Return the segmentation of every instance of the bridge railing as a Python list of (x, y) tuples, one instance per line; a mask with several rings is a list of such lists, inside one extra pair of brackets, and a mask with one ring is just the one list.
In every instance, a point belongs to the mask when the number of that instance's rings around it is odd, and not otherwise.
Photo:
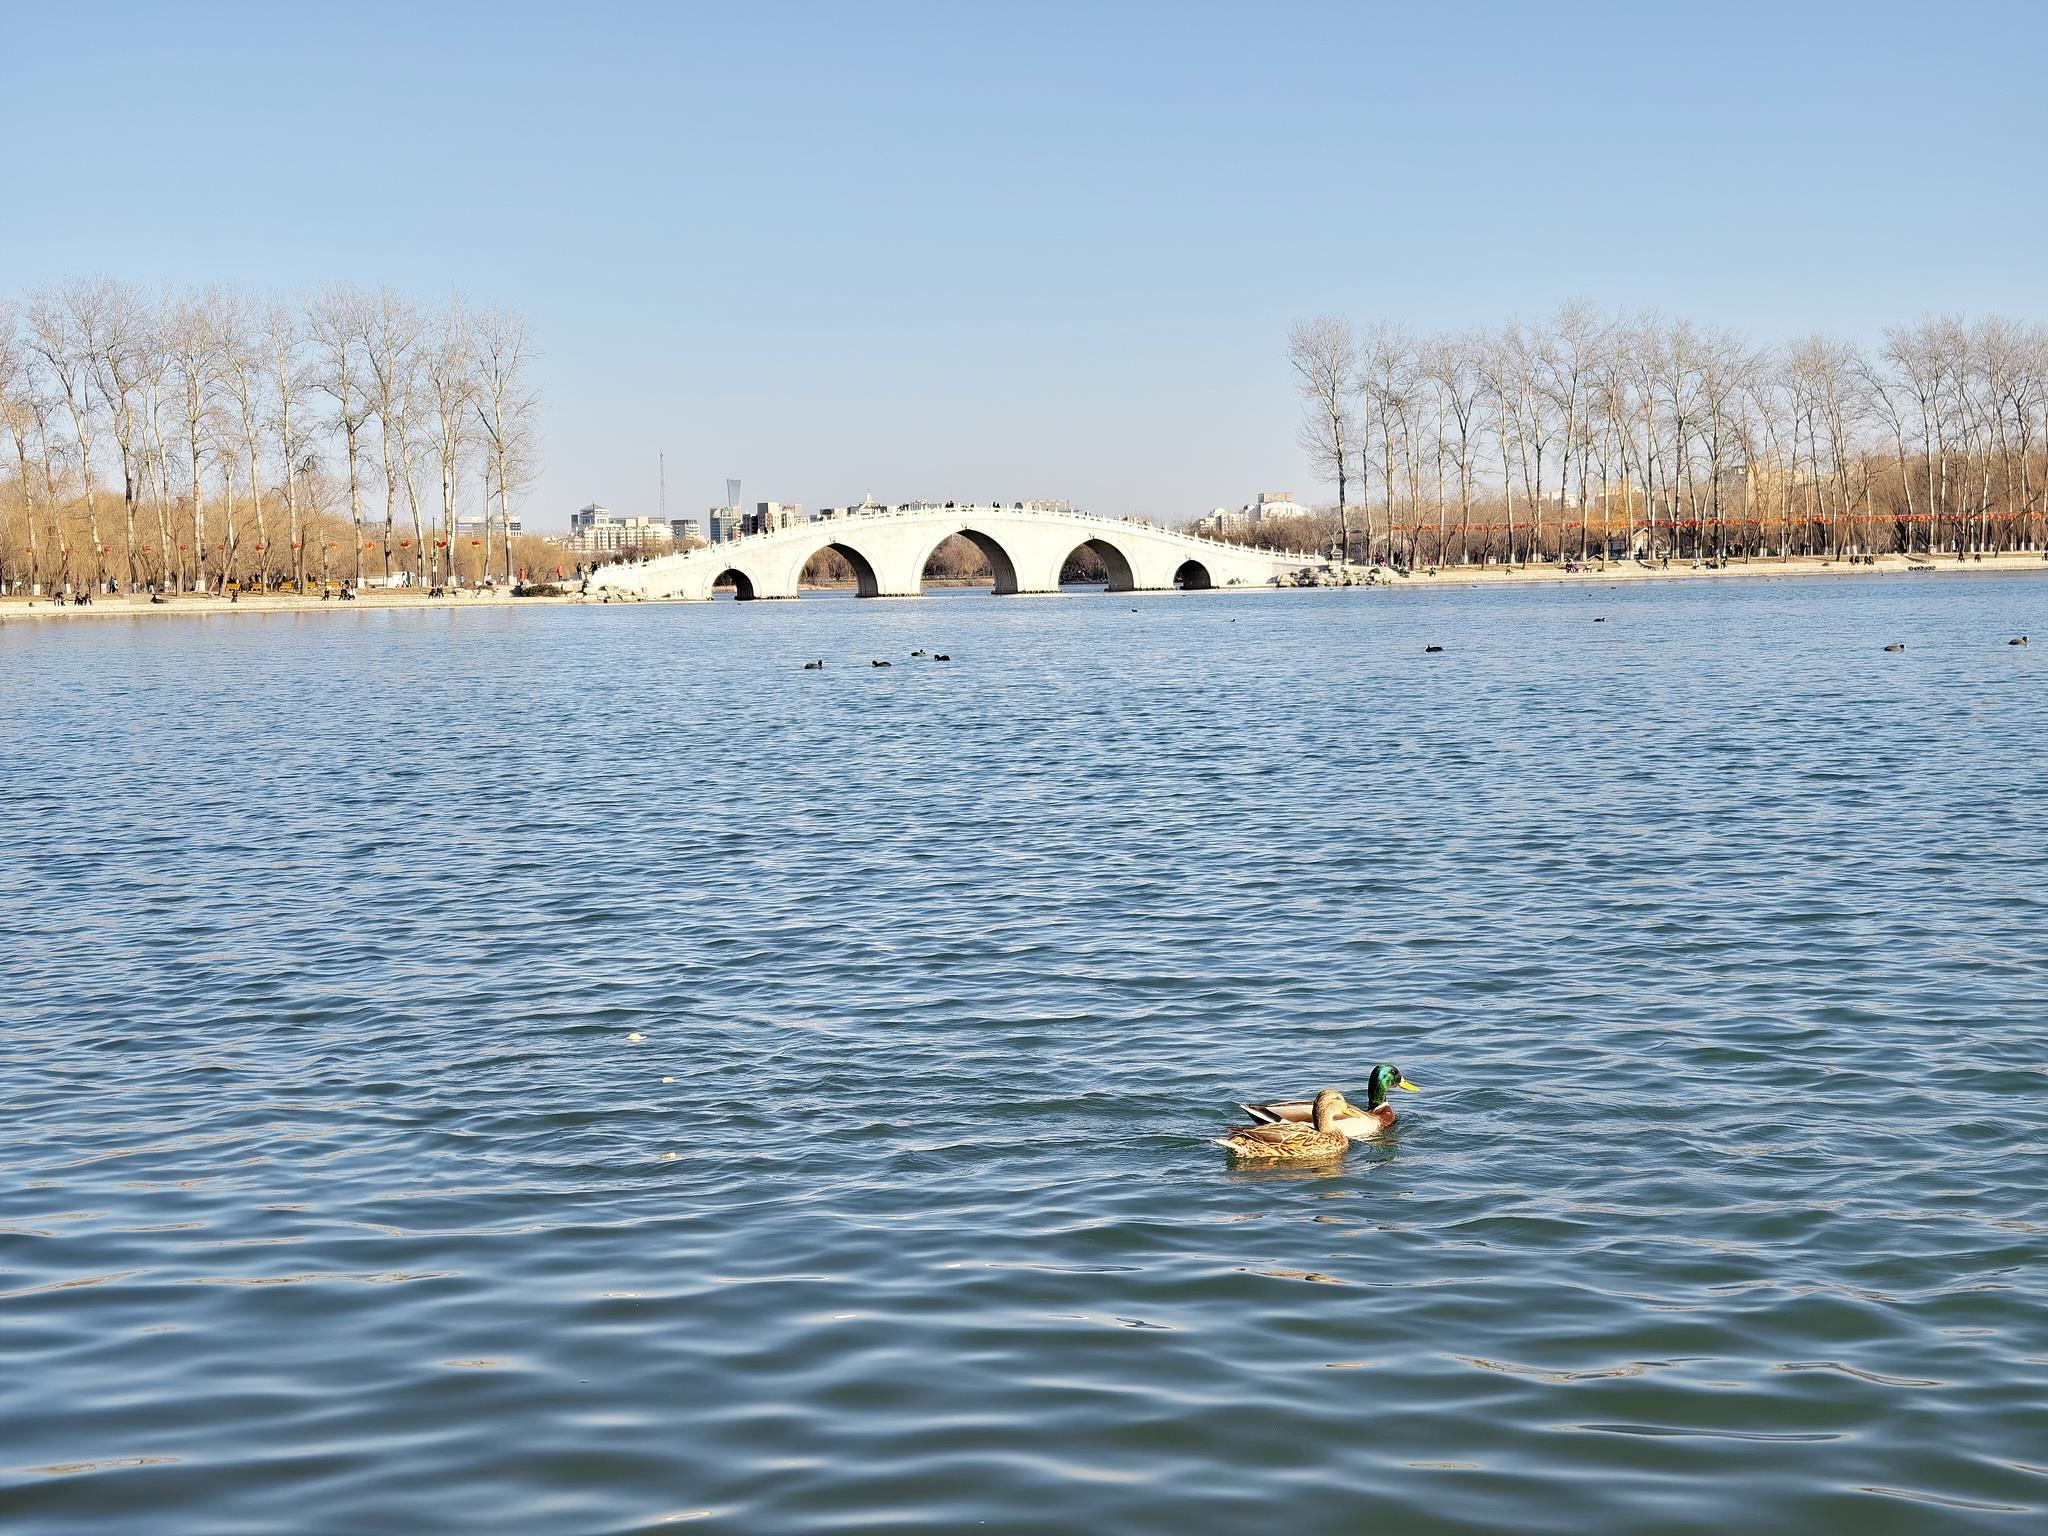
[(1013, 508), (996, 505), (913, 506), (852, 510), (831, 519), (814, 519), (773, 530), (739, 535), (698, 549), (618, 563), (641, 569), (662, 560), (692, 558), (745, 546), (758, 546), (799, 529), (815, 531), (822, 526), (844, 522), (869, 522), (895, 518), (997, 514), (1010, 518), (1030, 518), (1043, 521), (1070, 522), (1114, 528), (1138, 528), (1236, 554), (1260, 555), (1277, 560), (1311, 563), (1323, 557), (1303, 551), (1264, 549), (1164, 527), (1134, 518), (1109, 516), (1073, 509), (1058, 511)]

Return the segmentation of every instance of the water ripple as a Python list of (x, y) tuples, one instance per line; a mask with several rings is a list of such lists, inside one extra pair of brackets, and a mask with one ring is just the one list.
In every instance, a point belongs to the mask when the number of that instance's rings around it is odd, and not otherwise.
[[(0, 893), (10, 933), (0, 1014), (0, 1524), (11, 1534), (257, 1531), (1253, 1531), (2020, 1530), (2048, 1507), (2044, 1184), (2048, 1179), (2042, 658), (2002, 640), (2047, 625), (2048, 582), (1990, 580), (1481, 593), (1226, 594), (1132, 605), (1089, 598), (278, 616), (217, 625), (99, 623), (0, 630)], [(1335, 1169), (1230, 1170), (1212, 1142), (1238, 1099), (1361, 1080), (1383, 1058), (1426, 1084), (1394, 1132)], [(948, 668), (849, 664), (918, 647), (950, 651)], [(1875, 664), (1890, 639), (1910, 642), (1913, 670)], [(1419, 662), (1448, 633), (1454, 665)]]

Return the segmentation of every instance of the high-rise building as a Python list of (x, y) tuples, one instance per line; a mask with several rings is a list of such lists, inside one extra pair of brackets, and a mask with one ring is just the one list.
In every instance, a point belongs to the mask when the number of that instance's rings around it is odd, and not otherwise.
[(756, 511), (745, 520), (745, 531), (749, 533), (773, 532), (807, 520), (800, 504), (785, 504), (769, 501), (757, 503)]
[(714, 544), (726, 542), (739, 536), (742, 529), (743, 515), (740, 507), (736, 503), (709, 509), (706, 516), (707, 541)]
[(672, 547), (674, 536), (670, 523), (647, 517), (617, 518), (606, 508), (593, 502), (571, 515), (567, 547), (579, 553), (634, 553), (644, 555), (663, 553)]

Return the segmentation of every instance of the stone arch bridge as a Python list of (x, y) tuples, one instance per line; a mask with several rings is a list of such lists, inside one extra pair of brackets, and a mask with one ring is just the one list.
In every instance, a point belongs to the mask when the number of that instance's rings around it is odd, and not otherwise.
[(691, 551), (600, 568), (590, 579), (590, 592), (624, 598), (708, 600), (720, 583), (730, 583), (740, 599), (795, 597), (805, 565), (823, 550), (835, 550), (853, 567), (860, 597), (919, 596), (926, 563), (940, 542), (957, 534), (979, 548), (993, 570), (995, 594), (1055, 592), (1066, 560), (1084, 545), (1098, 556), (1109, 573), (1109, 591), (1134, 591), (1291, 585), (1330, 566), (1323, 556), (1245, 548), (1135, 522), (1068, 510), (948, 505), (869, 510), (797, 524)]

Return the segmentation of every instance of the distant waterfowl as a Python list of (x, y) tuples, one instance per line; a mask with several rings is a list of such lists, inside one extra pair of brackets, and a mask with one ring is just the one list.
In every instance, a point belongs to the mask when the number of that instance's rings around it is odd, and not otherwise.
[(822, 659), (818, 659), (805, 663), (803, 667), (804, 670), (822, 670), (824, 665)]
[(871, 660), (871, 667), (884, 668), (892, 666), (891, 662), (887, 660)]
[(1596, 616), (1592, 621), (1596, 623), (1603, 623), (1607, 621), (1604, 616)]
[(1355, 1113), (1340, 1091), (1325, 1088), (1316, 1095), (1311, 1106), (1311, 1124), (1282, 1120), (1234, 1128), (1219, 1141), (1233, 1156), (1246, 1161), (1284, 1162), (1325, 1161), (1343, 1156), (1352, 1139), (1338, 1127), (1346, 1117)]
[(1894, 642), (1886, 645), (1882, 648), (1887, 652), (1900, 652), (1904, 651), (1906, 647), (1903, 643)]
[(910, 653), (913, 658), (922, 658), (927, 657), (929, 653), (924, 649), (921, 648)]
[(948, 653), (937, 653), (931, 658), (935, 661), (940, 662), (948, 662), (952, 659)]
[(1431, 654), (1436, 653), (1441, 653), (1443, 650), (1443, 646), (1434, 644), (1425, 646), (1425, 653)]
[[(1335, 1127), (1352, 1140), (1377, 1136), (1396, 1122), (1397, 1113), (1388, 1101), (1389, 1092), (1395, 1089), (1413, 1092), (1422, 1091), (1394, 1066), (1381, 1063), (1370, 1075), (1365, 1108), (1361, 1110), (1347, 1100)], [(1260, 1124), (1290, 1123), (1297, 1124), (1313, 1121), (1315, 1101), (1303, 1099), (1245, 1103), (1238, 1106)]]
[(2007, 641), (2010, 646), (2028, 646), (2030, 637), (2023, 635)]

